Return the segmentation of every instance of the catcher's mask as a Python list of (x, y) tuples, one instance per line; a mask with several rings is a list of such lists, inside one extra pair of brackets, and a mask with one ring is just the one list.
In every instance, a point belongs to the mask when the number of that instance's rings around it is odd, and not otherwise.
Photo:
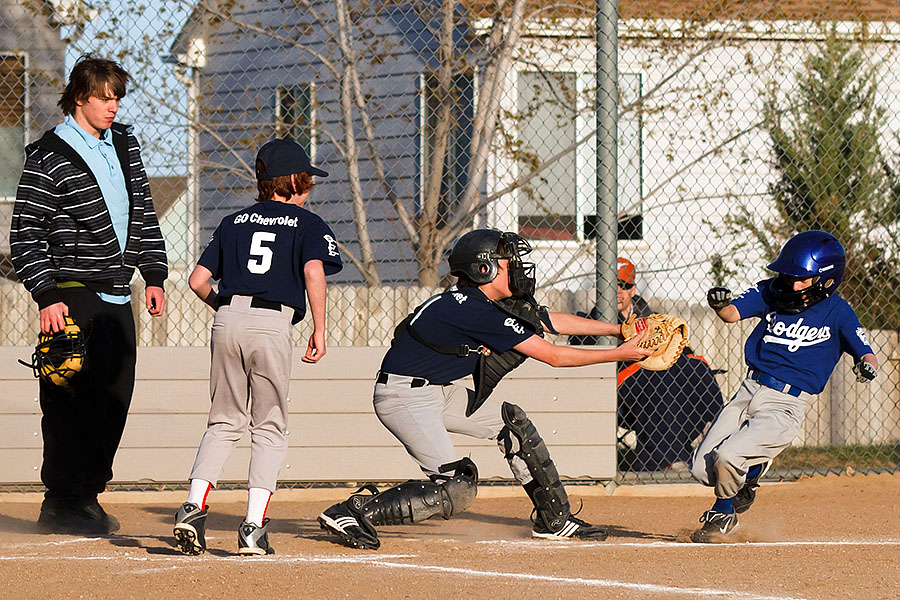
[[(768, 269), (779, 274), (772, 282), (770, 288), (773, 300), (778, 310), (788, 314), (796, 314), (823, 300), (833, 293), (841, 282), (844, 274), (846, 261), (844, 248), (836, 237), (823, 231), (811, 230), (797, 234), (785, 243), (777, 259), (768, 265)], [(813, 285), (805, 289), (796, 291), (793, 288), (793, 280), (799, 278), (803, 279), (813, 277)]]
[(457, 276), (463, 275), (477, 285), (489, 283), (497, 276), (499, 267), (498, 259), (508, 259), (509, 282), (510, 290), (514, 296), (527, 296), (533, 294), (535, 289), (535, 265), (531, 262), (525, 262), (521, 259), (533, 250), (527, 241), (518, 234), (491, 229), (477, 229), (463, 235), (454, 246), (449, 257), (450, 273)]
[(51, 384), (67, 388), (71, 380), (82, 369), (85, 356), (85, 341), (84, 336), (80, 328), (71, 317), (66, 316), (64, 330), (53, 333), (41, 333), (30, 364), (19, 359), (19, 363), (32, 368), (35, 376)]

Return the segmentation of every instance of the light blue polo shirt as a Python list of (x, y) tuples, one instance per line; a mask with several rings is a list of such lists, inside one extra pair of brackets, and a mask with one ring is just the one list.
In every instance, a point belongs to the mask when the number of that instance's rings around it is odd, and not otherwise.
[[(55, 133), (68, 144), (84, 159), (97, 181), (107, 207), (121, 252), (124, 252), (128, 232), (129, 212), (129, 201), (125, 179), (112, 142), (112, 134), (110, 130), (103, 131), (101, 138), (95, 137), (82, 128), (70, 114), (63, 122), (54, 129)], [(127, 304), (130, 300), (130, 295), (123, 296), (98, 293), (102, 300), (117, 304)]]

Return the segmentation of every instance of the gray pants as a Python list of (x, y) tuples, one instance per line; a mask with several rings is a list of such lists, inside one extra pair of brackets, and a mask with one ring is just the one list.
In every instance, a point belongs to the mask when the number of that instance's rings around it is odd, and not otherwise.
[[(448, 433), (457, 433), (480, 439), (496, 439), (504, 425), (501, 414), (501, 402), (490, 398), (470, 417), (464, 416), (470, 390), (463, 384), (429, 385), (414, 388), (410, 387), (411, 377), (395, 375), (389, 375), (387, 384), (375, 383), (373, 404), (376, 414), (382, 423), (403, 445), (425, 474), (430, 475), (440, 474), (440, 466), (456, 462), (459, 458)], [(511, 470), (518, 481), (524, 485), (532, 479), (525, 463), (515, 456), (510, 463)]]
[(286, 455), (287, 396), (291, 371), (291, 321), (294, 310), (284, 306), (280, 311), (250, 307), (250, 297), (233, 296), (230, 305), (222, 306), (217, 310), (212, 328), (210, 381), (211, 405), (207, 429), (202, 438), (190, 477), (208, 481), (215, 485), (234, 446), (249, 428), (251, 445), (249, 472), (249, 487), (262, 488), (274, 492), (278, 473)]
[(717, 498), (733, 498), (744, 484), (749, 467), (771, 460), (787, 447), (799, 433), (803, 422), (809, 394), (802, 392), (798, 398), (765, 386), (746, 378), (730, 402), (726, 404), (695, 451), (691, 460), (691, 472), (695, 479), (708, 486), (714, 486)]

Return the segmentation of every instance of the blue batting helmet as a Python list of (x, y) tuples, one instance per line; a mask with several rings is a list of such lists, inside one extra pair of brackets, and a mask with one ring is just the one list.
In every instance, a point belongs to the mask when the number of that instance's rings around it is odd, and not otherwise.
[(798, 233), (785, 243), (777, 259), (768, 265), (768, 269), (781, 275), (796, 278), (814, 278), (812, 287), (794, 292), (792, 283), (785, 277), (777, 277), (773, 282), (771, 288), (777, 308), (786, 313), (795, 314), (824, 299), (836, 290), (843, 278), (846, 262), (844, 248), (836, 237), (826, 232), (817, 229)]

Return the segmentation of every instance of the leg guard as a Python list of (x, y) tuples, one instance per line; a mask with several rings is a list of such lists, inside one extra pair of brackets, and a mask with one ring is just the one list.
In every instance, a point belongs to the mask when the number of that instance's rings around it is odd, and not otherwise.
[(525, 463), (532, 481), (520, 481), (528, 493), (540, 518), (550, 531), (557, 531), (562, 528), (570, 514), (570, 508), (566, 492), (561, 483), (558, 472), (542, 439), (533, 424), (522, 409), (516, 405), (504, 401), (501, 408), (501, 413), (505, 425), (498, 435), (498, 444), (514, 473), (521, 471), (516, 466), (516, 460)]
[(476, 496), (477, 470), (473, 462), (466, 457), (455, 463), (456, 468), (453, 475), (445, 478), (436, 475), (434, 481), (409, 481), (372, 496), (362, 496), (361, 511), (371, 524), (377, 526), (420, 522), (435, 516), (440, 516), (446, 520), (469, 507)]

